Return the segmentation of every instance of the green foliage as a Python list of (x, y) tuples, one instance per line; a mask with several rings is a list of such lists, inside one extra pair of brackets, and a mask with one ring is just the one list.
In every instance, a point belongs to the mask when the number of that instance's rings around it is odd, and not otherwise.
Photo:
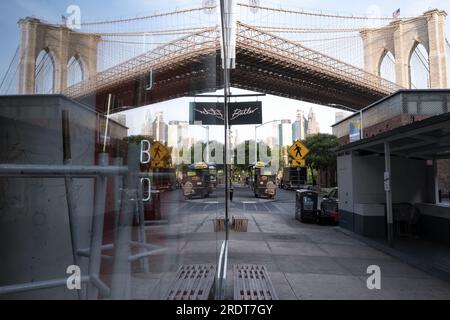
[(310, 151), (305, 158), (306, 164), (311, 170), (311, 171), (325, 169), (329, 167), (336, 167), (336, 155), (334, 150), (338, 145), (338, 139), (334, 135), (319, 133), (307, 137), (303, 142), (304, 144)]
[(131, 136), (125, 137), (123, 140), (130, 144), (140, 144), (142, 140), (148, 140), (151, 144), (154, 140), (153, 137), (142, 135), (133, 135)]

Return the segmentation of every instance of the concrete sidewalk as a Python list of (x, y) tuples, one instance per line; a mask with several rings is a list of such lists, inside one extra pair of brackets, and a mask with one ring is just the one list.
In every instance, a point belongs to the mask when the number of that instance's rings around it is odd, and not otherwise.
[[(293, 192), (280, 190), (275, 201), (250, 198), (248, 189), (242, 189), (230, 206), (231, 215), (243, 215), (249, 218), (248, 232), (236, 232), (231, 230), (229, 236), (227, 298), (232, 299), (233, 294), (232, 271), (233, 264), (262, 264), (266, 266), (278, 295), (280, 299), (450, 299), (450, 284), (434, 277), (368, 245), (361, 241), (339, 231), (336, 227), (302, 223), (294, 219), (294, 209)], [(168, 249), (164, 255), (155, 256), (150, 259), (150, 274), (135, 274), (133, 278), (133, 298), (142, 299), (162, 299), (176, 271), (181, 264), (216, 263), (224, 233), (214, 233), (212, 219), (223, 213), (222, 199), (212, 199), (187, 201), (182, 204), (166, 203), (177, 207), (177, 213), (170, 219), (171, 223), (165, 226), (156, 226), (150, 231), (151, 241), (158, 241)], [(378, 265), (381, 269), (381, 290), (369, 290), (365, 284), (369, 276), (366, 272), (369, 265)]]

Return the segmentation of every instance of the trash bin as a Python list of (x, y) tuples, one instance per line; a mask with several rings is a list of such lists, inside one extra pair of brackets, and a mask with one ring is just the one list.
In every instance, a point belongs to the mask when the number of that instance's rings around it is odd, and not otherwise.
[(314, 222), (317, 220), (318, 204), (318, 196), (319, 196), (318, 192), (310, 190), (303, 189), (301, 190), (296, 190), (295, 218), (301, 222), (310, 221)]

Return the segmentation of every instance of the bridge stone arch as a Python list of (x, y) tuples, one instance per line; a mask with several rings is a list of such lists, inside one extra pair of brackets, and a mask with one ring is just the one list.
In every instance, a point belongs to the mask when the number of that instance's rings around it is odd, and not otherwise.
[(429, 59), (431, 88), (447, 88), (448, 84), (447, 65), (447, 57), (445, 47), (445, 20), (447, 15), (445, 11), (435, 10), (426, 11), (422, 16), (403, 20), (397, 20), (384, 27), (371, 29), (366, 29), (360, 32), (363, 41), (364, 55), (364, 67), (366, 71), (378, 75), (380, 63), (383, 57), (385, 51), (389, 51), (395, 56), (395, 71), (397, 84), (406, 88), (410, 88), (410, 81), (409, 66), (411, 54), (418, 43), (422, 44), (428, 52)]
[[(67, 62), (67, 67), (68, 71), (67, 78), (67, 86), (69, 86), (78, 83), (78, 81), (71, 83), (70, 78), (70, 71), (71, 63), (72, 61), (76, 64), (75, 65), (71, 67), (75, 68), (79, 68), (80, 74), (81, 72), (79, 81), (81, 81), (89, 77), (87, 74), (86, 69), (85, 63), (81, 57), (77, 54), (70, 56), (68, 61)], [(74, 71), (76, 70), (71, 70)]]
[(67, 87), (67, 65), (71, 57), (77, 57), (83, 71), (83, 76), (85, 79), (97, 73), (97, 49), (100, 37), (97, 35), (75, 32), (64, 26), (44, 23), (38, 19), (28, 17), (19, 21), (20, 31), (20, 51), (19, 74), (19, 94), (34, 94), (35, 80), (34, 74), (36, 65), (36, 59), (39, 53), (44, 49), (48, 50), (51, 53), (54, 60), (54, 93), (62, 93)]
[(395, 57), (391, 51), (387, 49), (385, 49), (379, 59), (378, 64), (377, 75), (390, 81), (395, 82), (395, 69), (393, 73), (391, 73), (391, 70), (387, 70), (387, 65), (394, 64), (395, 64)]
[[(49, 47), (40, 50), (37, 55), (35, 60), (36, 68), (34, 74), (35, 79), (38, 79), (38, 73), (43, 72), (41, 71), (50, 63), (52, 72), (51, 77), (52, 81), (51, 86), (51, 93), (53, 93), (55, 88), (56, 61), (55, 55)], [(39, 87), (40, 85), (42, 90), (43, 84), (35, 81), (35, 85), (33, 93), (41, 93)], [(48, 57), (48, 62), (47, 60)]]

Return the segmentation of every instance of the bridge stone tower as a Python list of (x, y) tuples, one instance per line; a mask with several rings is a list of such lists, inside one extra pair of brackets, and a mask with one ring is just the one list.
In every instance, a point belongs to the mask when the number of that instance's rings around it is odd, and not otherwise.
[(428, 52), (431, 88), (447, 88), (448, 83), (445, 29), (446, 12), (435, 9), (433, 9), (416, 18), (395, 21), (384, 27), (376, 29), (366, 29), (360, 32), (363, 40), (364, 56), (364, 64), (365, 70), (373, 74), (379, 75), (381, 62), (387, 52), (391, 52), (395, 58), (395, 72), (397, 84), (406, 88), (410, 88), (410, 76), (409, 63), (411, 55), (418, 44), (422, 44)]
[(61, 93), (67, 86), (67, 65), (71, 57), (75, 57), (80, 64), (84, 80), (97, 72), (97, 48), (100, 37), (96, 35), (87, 34), (75, 32), (64, 26), (46, 24), (35, 18), (27, 18), (19, 20), (20, 32), (20, 52), (19, 73), (19, 94), (35, 94), (35, 76), (36, 60), (39, 54), (42, 50), (46, 50), (50, 55), (53, 61), (54, 67), (54, 93)]

